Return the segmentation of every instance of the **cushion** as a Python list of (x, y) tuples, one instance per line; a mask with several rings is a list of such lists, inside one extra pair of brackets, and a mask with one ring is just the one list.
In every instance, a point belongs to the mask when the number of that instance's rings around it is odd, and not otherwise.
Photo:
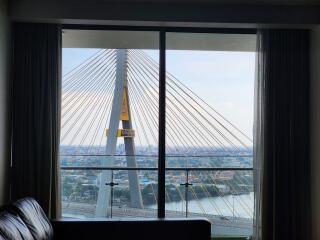
[(5, 211), (0, 214), (0, 240), (4, 239), (7, 240), (33, 240), (33, 238), (28, 228), (18, 215), (15, 215), (6, 211)]
[(53, 238), (53, 229), (51, 224), (49, 220), (40, 206), (33, 198), (26, 198), (19, 200), (12, 204), (14, 210), (19, 216), (26, 225), (31, 233), (34, 239), (35, 240), (49, 240)]

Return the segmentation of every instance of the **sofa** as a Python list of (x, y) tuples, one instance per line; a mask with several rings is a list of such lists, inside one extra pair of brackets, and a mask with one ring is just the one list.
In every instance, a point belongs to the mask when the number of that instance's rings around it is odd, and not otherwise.
[(205, 219), (112, 219), (88, 219), (84, 220), (70, 219), (61, 219), (49, 220), (40, 206), (33, 198), (23, 198), (4, 207), (0, 211), (0, 240), (21, 240), (74, 239), (80, 240), (84, 239), (88, 240), (95, 239), (118, 240), (151, 240), (155, 239), (172, 240), (182, 239), (185, 240), (210, 240), (211, 232), (210, 222)]

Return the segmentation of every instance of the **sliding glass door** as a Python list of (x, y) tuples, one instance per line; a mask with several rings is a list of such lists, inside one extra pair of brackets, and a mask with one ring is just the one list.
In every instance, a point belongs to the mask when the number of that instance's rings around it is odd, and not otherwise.
[[(157, 62), (159, 57), (158, 32), (122, 31), (79, 30), (65, 30), (63, 36), (63, 70), (60, 157), (61, 164), (62, 214), (65, 217), (110, 217), (117, 216), (156, 217), (157, 191), (158, 174), (157, 170), (158, 152), (158, 104), (159, 100), (158, 91), (158, 66), (153, 67), (151, 73), (148, 66), (143, 64), (147, 57)], [(148, 77), (148, 74), (152, 75), (152, 85), (147, 85), (144, 79)]]
[(168, 32), (166, 39), (166, 163), (166, 212), (173, 217), (191, 217), (204, 216), (212, 222), (212, 234), (217, 235), (252, 235), (252, 226), (254, 197), (253, 190), (253, 110), (256, 36), (251, 34), (194, 33)]
[(253, 106), (253, 85), (255, 61), (255, 33), (213, 33), (179, 32), (168, 29), (149, 29), (144, 31), (120, 28), (111, 30), (82, 30), (67, 28), (63, 34), (63, 70), (61, 128), (60, 146), (62, 213), (64, 217), (88, 218), (97, 217), (207, 217), (212, 223), (212, 235), (226, 235), (247, 236), (252, 234), (253, 200), (252, 152)]

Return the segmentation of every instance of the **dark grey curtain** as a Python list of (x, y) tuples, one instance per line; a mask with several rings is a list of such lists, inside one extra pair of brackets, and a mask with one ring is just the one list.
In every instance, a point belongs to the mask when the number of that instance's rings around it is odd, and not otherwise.
[(40, 204), (49, 217), (54, 217), (59, 216), (59, 172), (58, 155), (60, 122), (60, 98), (61, 80), (60, 73), (61, 43), (61, 30), (59, 25), (51, 24), (19, 23), (15, 23), (13, 29), (13, 57), (12, 112), (12, 201), (27, 196), (34, 197)]
[(278, 30), (258, 30), (258, 64), (256, 103), (256, 136), (257, 146), (259, 142), (263, 144), (256, 152), (257, 180), (261, 188), (258, 187), (256, 209), (259, 214), (256, 217), (256, 227), (262, 227), (256, 230), (256, 239), (271, 240), (289, 239), (294, 240), (310, 240), (310, 203), (310, 168), (309, 143), (309, 30)]

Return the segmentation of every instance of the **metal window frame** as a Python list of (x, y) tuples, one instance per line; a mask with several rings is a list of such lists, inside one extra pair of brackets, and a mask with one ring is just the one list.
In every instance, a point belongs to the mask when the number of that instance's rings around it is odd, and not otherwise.
[[(234, 34), (257, 34), (257, 28), (215, 28), (193, 27), (169, 27), (147, 26), (132, 26), (102, 25), (66, 24), (62, 24), (62, 29), (98, 30), (138, 31), (145, 31), (158, 32), (159, 36), (159, 120), (158, 159), (158, 208), (157, 212), (158, 218), (165, 218), (165, 174), (167, 170), (175, 170), (171, 168), (166, 168), (165, 153), (165, 143), (166, 139), (165, 135), (166, 123), (165, 125), (166, 96), (166, 33), (172, 32), (197, 33), (211, 33)], [(252, 168), (228, 168), (228, 170), (252, 170)], [(60, 168), (66, 170), (68, 168)]]

